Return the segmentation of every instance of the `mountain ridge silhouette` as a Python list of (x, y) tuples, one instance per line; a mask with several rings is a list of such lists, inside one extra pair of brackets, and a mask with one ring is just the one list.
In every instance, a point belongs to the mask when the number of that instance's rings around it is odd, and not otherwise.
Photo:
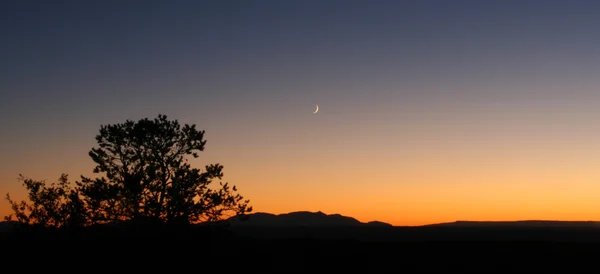
[(571, 221), (549, 220), (517, 220), (515, 221), (457, 221), (453, 222), (441, 223), (430, 224), (419, 226), (422, 227), (469, 227), (549, 227), (547, 228), (556, 227), (589, 227), (600, 228), (600, 221)]
[[(222, 222), (228, 226), (240, 226), (244, 227), (249, 226), (260, 226), (283, 227), (293, 226), (308, 227), (380, 227), (447, 228), (536, 228), (600, 228), (600, 221), (572, 221), (550, 220), (526, 220), (504, 221), (478, 221), (460, 220), (452, 222), (435, 223), (415, 226), (397, 226), (384, 222), (375, 220), (367, 222), (362, 222), (353, 217), (341, 215), (336, 213), (332, 214), (327, 214), (321, 211), (314, 212), (308, 211), (293, 211), (291, 212), (278, 214), (265, 212), (260, 212), (252, 213), (240, 216), (234, 216), (226, 219)], [(16, 227), (18, 223), (14, 221), (0, 221), (0, 232), (11, 230)]]
[(253, 213), (242, 216), (235, 216), (228, 219), (226, 221), (229, 225), (236, 226), (369, 226), (392, 227), (392, 225), (384, 222), (378, 221), (362, 222), (352, 217), (346, 216), (339, 214), (327, 214), (320, 211), (315, 212), (307, 211), (295, 211), (293, 212), (277, 214), (262, 212)]
[[(600, 228), (600, 221), (572, 221), (550, 220), (527, 220), (505, 221), (478, 221), (460, 220), (452, 222), (436, 223), (414, 226), (396, 226), (385, 222), (377, 221), (362, 222), (352, 217), (339, 214), (327, 214), (320, 211), (315, 212), (307, 211), (295, 211), (291, 212), (277, 214), (265, 212), (258, 212), (249, 214), (242, 216), (234, 216), (224, 220), (225, 225), (238, 226), (269, 226), (278, 227), (297, 226), (314, 227), (312, 226), (341, 227), (347, 226), (354, 227), (387, 227), (440, 228), (509, 228), (513, 227), (520, 228)], [(10, 231), (16, 227), (18, 223), (14, 221), (0, 221), (0, 232)]]
[(260, 212), (244, 215), (246, 216), (235, 216), (226, 220), (227, 223), (234, 226), (364, 226), (392, 227), (437, 228), (442, 228), (446, 227), (451, 228), (472, 227), (476, 228), (481, 227), (495, 227), (502, 228), (506, 227), (541, 228), (563, 227), (567, 228), (572, 227), (581, 227), (600, 228), (600, 221), (572, 221), (550, 220), (525, 220), (503, 221), (479, 221), (459, 220), (452, 222), (436, 223), (413, 226), (397, 226), (387, 223), (379, 221), (362, 222), (352, 217), (339, 214), (327, 214), (320, 211), (315, 212), (307, 211), (293, 211), (293, 212), (277, 214), (264, 212)]

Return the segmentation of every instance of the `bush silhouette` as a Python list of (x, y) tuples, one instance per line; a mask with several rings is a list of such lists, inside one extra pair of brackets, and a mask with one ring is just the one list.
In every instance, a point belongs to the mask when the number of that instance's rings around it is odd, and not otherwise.
[(7, 193), (7, 198), (15, 213), (4, 218), (10, 221), (14, 215), (19, 223), (47, 227), (74, 227), (98, 224), (125, 222), (137, 224), (188, 224), (208, 221), (213, 222), (235, 215), (244, 214), (253, 210), (248, 201), (238, 194), (236, 187), (220, 181), (223, 176), (223, 166), (219, 164), (211, 164), (206, 166), (204, 171), (192, 167), (188, 162), (189, 157), (197, 158), (205, 146), (204, 131), (197, 130), (194, 125), (180, 125), (177, 120), (168, 120), (166, 115), (159, 115), (154, 119), (128, 120), (124, 123), (102, 126), (96, 138), (98, 146), (90, 150), (89, 155), (96, 165), (93, 172), (102, 175), (95, 178), (83, 177), (72, 187), (66, 174), (61, 175), (58, 183), (47, 185), (43, 182), (20, 177), (28, 192), (29, 201), (14, 202)]
[(19, 179), (28, 191), (28, 196), (29, 202), (23, 201), (19, 202), (13, 201), (7, 192), (6, 198), (10, 203), (14, 214), (5, 217), (5, 220), (10, 221), (14, 215), (19, 223), (26, 224), (32, 224), (43, 227), (76, 227), (84, 224), (84, 208), (82, 202), (79, 197), (77, 190), (71, 187), (67, 174), (62, 174), (57, 183), (47, 185), (45, 181), (37, 181), (26, 177), (20, 174)]

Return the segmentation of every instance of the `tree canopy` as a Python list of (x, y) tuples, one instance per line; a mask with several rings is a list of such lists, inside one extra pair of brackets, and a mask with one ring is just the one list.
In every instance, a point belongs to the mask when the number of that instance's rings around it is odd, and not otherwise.
[(208, 165), (203, 170), (191, 166), (188, 159), (199, 157), (199, 153), (205, 149), (204, 131), (196, 129), (195, 125), (180, 125), (177, 120), (169, 120), (166, 115), (160, 115), (152, 120), (147, 118), (136, 121), (127, 120), (123, 123), (101, 126), (99, 133), (96, 137), (97, 147), (92, 148), (89, 155), (96, 165), (93, 172), (99, 176), (92, 178), (83, 176), (73, 187), (69, 182), (67, 175), (63, 174), (57, 183), (48, 186), (42, 182), (20, 177), (29, 193), (29, 201), (15, 202), (7, 196), (18, 222), (50, 226), (83, 225), (133, 221), (175, 224), (186, 224), (207, 221), (218, 221), (230, 216), (252, 212), (252, 207), (237, 191), (236, 187), (221, 181), (223, 174), (223, 166), (217, 163)]

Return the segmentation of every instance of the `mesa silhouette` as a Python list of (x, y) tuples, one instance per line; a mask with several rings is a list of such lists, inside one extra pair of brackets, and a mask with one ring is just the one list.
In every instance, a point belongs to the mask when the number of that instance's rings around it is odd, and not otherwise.
[(453, 227), (457, 228), (461, 227), (470, 228), (477, 228), (475, 227), (484, 228), (600, 228), (600, 222), (596, 221), (565, 221), (543, 220), (522, 220), (520, 221), (458, 221), (454, 222), (423, 225), (423, 227), (446, 227), (450, 228)]

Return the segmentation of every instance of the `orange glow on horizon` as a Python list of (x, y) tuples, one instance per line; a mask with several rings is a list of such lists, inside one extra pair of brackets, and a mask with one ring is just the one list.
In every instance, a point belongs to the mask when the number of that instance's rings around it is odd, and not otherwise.
[[(274, 149), (258, 155), (241, 153), (237, 149), (225, 150), (215, 141), (203, 154), (203, 160), (195, 160), (191, 163), (198, 166), (219, 161), (226, 167), (224, 180), (237, 186), (241, 194), (250, 200), (256, 212), (283, 213), (295, 211), (321, 211), (328, 214), (340, 214), (352, 217), (364, 222), (380, 221), (398, 225), (419, 225), (467, 220), (476, 221), (554, 220), (577, 220), (584, 221), (600, 219), (600, 175), (585, 151), (557, 151), (553, 158), (544, 157), (543, 151), (528, 150), (533, 155), (528, 158), (511, 158), (506, 151), (497, 153), (498, 157), (487, 157), (488, 153), (473, 151), (462, 152), (463, 158), (453, 150), (403, 150), (402, 158), (388, 152), (361, 152), (362, 158), (347, 157), (350, 153), (335, 150), (331, 145), (320, 154), (290, 149)], [(90, 176), (93, 165), (85, 154), (87, 147), (94, 144), (84, 143), (72, 152), (84, 156), (61, 162), (43, 158), (13, 163), (12, 170), (23, 170), (23, 174), (34, 179), (56, 180), (62, 171), (69, 173), (71, 181), (79, 180), (78, 171), (85, 170), (84, 175)], [(1, 189), (3, 197), (8, 191), (14, 199), (22, 199), (25, 194), (16, 178), (3, 173), (6, 188)], [(11, 213), (8, 204), (4, 199), (0, 205), (0, 215)], [(567, 163), (562, 159), (569, 158), (574, 159)]]

